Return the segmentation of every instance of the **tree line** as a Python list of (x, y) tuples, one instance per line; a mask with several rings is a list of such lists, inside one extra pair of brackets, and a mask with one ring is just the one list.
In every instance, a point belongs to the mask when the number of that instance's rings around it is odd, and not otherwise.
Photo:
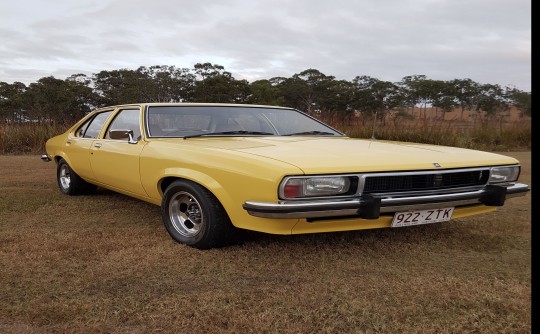
[(210, 63), (197, 63), (191, 69), (162, 65), (99, 72), (92, 75), (74, 74), (63, 80), (48, 76), (28, 85), (20, 82), (0, 82), (0, 118), (6, 122), (49, 122), (70, 123), (96, 108), (111, 105), (144, 102), (186, 102), (241, 103), (288, 106), (310, 113), (332, 113), (345, 118), (354, 114), (381, 115), (390, 110), (409, 112), (419, 107), (431, 106), (442, 112), (448, 112), (458, 108), (465, 110), (483, 111), (489, 116), (505, 111), (513, 105), (527, 116), (531, 116), (531, 93), (512, 87), (505, 87), (495, 84), (481, 84), (470, 79), (434, 80), (422, 75), (405, 76), (400, 82), (383, 81), (369, 76), (357, 76), (352, 80), (339, 80), (316, 69), (307, 69), (290, 77), (276, 77), (251, 82), (236, 79), (223, 66)]

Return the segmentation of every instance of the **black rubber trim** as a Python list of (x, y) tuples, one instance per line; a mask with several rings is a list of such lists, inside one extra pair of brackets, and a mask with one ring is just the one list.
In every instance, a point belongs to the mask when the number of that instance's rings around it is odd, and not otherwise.
[(381, 198), (368, 195), (362, 196), (362, 203), (358, 210), (358, 214), (360, 218), (369, 219), (375, 219), (379, 218), (380, 214), (381, 202)]
[(486, 193), (480, 198), (480, 202), (488, 206), (503, 206), (505, 202), (507, 192), (507, 188), (502, 186), (493, 185), (489, 185), (485, 187)]

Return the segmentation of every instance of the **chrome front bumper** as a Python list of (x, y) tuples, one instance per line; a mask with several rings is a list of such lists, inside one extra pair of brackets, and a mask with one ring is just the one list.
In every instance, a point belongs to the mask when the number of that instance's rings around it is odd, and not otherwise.
[(41, 160), (45, 162), (47, 162), (51, 161), (51, 160), (47, 154), (42, 154), (41, 156)]
[(528, 184), (517, 183), (510, 186), (489, 185), (479, 190), (415, 196), (398, 196), (390, 197), (386, 195), (380, 196), (372, 195), (340, 200), (315, 200), (311, 201), (271, 203), (248, 201), (243, 204), (243, 208), (251, 215), (256, 217), (285, 219), (290, 218), (315, 218), (349, 216), (355, 216), (366, 219), (377, 219), (381, 213), (389, 213), (401, 211), (421, 210), (445, 207), (454, 207), (478, 204), (483, 204), (489, 206), (502, 206), (507, 198), (523, 196), (530, 190)]

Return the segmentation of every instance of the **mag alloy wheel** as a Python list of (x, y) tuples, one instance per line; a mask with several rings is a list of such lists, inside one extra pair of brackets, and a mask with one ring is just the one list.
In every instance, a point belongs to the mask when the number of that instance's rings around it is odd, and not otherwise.
[(169, 218), (174, 229), (181, 235), (185, 237), (195, 237), (200, 231), (204, 224), (204, 215), (201, 206), (195, 197), (189, 193), (184, 191), (180, 191), (173, 195), (169, 203)]
[(60, 166), (59, 177), (59, 181), (60, 185), (65, 191), (69, 190), (71, 182), (71, 172), (69, 167), (67, 164), (63, 164)]
[(65, 160), (61, 159), (58, 161), (57, 172), (57, 181), (59, 188), (61, 192), (67, 195), (74, 195), (91, 194), (96, 190), (96, 186), (87, 182), (80, 177), (70, 166)]
[(198, 184), (187, 180), (176, 180), (166, 187), (163, 195), (161, 207), (162, 218), (167, 231), (174, 240), (183, 244), (200, 249), (205, 249), (224, 246), (235, 242), (237, 233), (226, 212), (218, 200), (210, 191)]

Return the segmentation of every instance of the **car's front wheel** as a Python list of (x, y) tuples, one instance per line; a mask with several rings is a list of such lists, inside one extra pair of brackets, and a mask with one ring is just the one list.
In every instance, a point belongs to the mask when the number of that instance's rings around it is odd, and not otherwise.
[(75, 173), (69, 165), (64, 159), (60, 159), (57, 166), (57, 181), (60, 191), (65, 194), (70, 195), (76, 195), (89, 194), (95, 191), (97, 187), (96, 186), (85, 181), (77, 174)]
[(178, 180), (169, 185), (165, 191), (163, 196), (161, 208), (163, 221), (168, 232), (175, 241), (200, 249), (206, 249), (223, 246), (232, 242), (234, 238), (235, 228), (233, 227), (227, 214), (217, 199), (208, 190), (193, 182), (182, 180)]

